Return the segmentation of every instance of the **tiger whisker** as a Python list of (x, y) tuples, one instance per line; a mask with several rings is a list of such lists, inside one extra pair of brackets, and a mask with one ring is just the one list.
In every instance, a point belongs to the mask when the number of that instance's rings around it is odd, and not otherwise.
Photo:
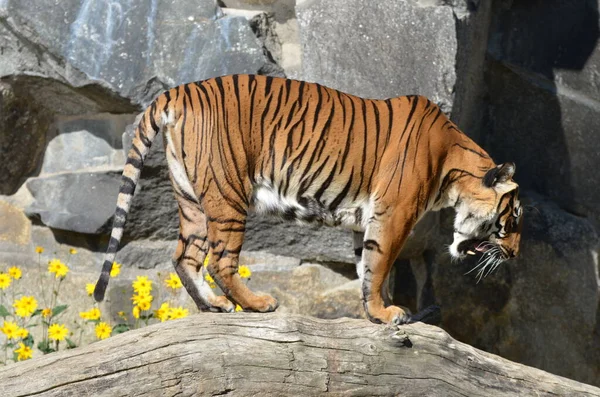
[(483, 266), (483, 270), (484, 269), (492, 258), (492, 256), (491, 255), (496, 248), (492, 248), (484, 253), (484, 255), (478, 262), (476, 266), (466, 273), (463, 275), (467, 275)]
[(482, 267), (477, 274), (478, 278), (477, 283), (479, 283), (480, 282), (482, 278), (486, 277), (489, 272), (489, 271), (496, 261), (497, 256), (498, 254), (497, 250), (495, 251), (494, 251), (486, 261), (485, 266)]

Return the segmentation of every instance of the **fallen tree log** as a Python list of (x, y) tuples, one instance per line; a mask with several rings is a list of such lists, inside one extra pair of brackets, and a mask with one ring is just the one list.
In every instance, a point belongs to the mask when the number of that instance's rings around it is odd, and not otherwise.
[(145, 395), (168, 396), (209, 395), (239, 396), (244, 395), (278, 395), (301, 396), (322, 394), (364, 396), (391, 395), (416, 396), (486, 396), (507, 395), (516, 396), (565, 395), (600, 396), (600, 389), (506, 360), (454, 340), (440, 328), (420, 323), (395, 327), (388, 327), (354, 319), (323, 320), (300, 316), (243, 313), (229, 314), (202, 313), (185, 319), (163, 323), (124, 333), (82, 348), (57, 353), (0, 368), (0, 396), (102, 396)]

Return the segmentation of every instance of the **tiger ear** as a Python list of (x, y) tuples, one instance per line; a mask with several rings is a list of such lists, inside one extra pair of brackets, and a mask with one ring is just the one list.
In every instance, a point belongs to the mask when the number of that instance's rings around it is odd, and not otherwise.
[(499, 184), (504, 183), (512, 179), (514, 175), (516, 168), (515, 164), (511, 162), (507, 162), (489, 170), (484, 176), (483, 180), (484, 186), (492, 188)]

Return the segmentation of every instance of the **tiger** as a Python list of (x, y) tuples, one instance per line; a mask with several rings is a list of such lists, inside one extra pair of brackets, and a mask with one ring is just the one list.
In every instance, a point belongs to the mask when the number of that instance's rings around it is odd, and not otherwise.
[[(238, 265), (249, 212), (279, 216), (286, 220), (349, 228), (362, 243), (357, 271), (361, 285), (362, 303), (367, 317), (375, 323), (402, 324), (410, 321), (410, 313), (398, 306), (385, 304), (382, 293), (392, 265), (414, 226), (425, 213), (451, 207), (455, 210), (453, 241), (449, 248), (450, 255), (460, 261), (472, 255), (477, 261), (477, 268), (487, 274), (500, 264), (518, 255), (522, 220), (514, 163), (495, 164), (489, 155), (455, 125), (434, 102), (423, 96), (413, 95), (384, 99), (366, 99), (310, 82), (260, 75), (230, 75), (180, 85), (157, 96), (145, 110), (138, 124), (123, 172), (112, 229), (101, 273), (94, 292), (96, 301), (103, 300), (134, 192), (146, 157), (157, 134), (162, 132), (170, 178), (178, 206), (179, 235), (172, 261), (176, 272), (199, 310), (233, 312), (238, 304), (244, 311), (271, 312), (279, 306), (273, 296), (253, 293), (238, 275)], [(202, 276), (203, 265), (224, 294), (216, 295)]]

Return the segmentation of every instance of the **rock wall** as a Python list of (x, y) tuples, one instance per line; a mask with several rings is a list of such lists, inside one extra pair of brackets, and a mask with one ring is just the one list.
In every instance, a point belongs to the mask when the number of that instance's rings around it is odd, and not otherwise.
[[(258, 0), (188, 1), (154, 0), (147, 2), (109, 1), (0, 0), (0, 154), (0, 266), (34, 263), (34, 246), (40, 245), (57, 254), (74, 245), (81, 251), (72, 270), (86, 276), (96, 273), (106, 242), (125, 156), (137, 115), (156, 94), (172, 85), (232, 73), (261, 73), (315, 81), (368, 98), (422, 93), (436, 101), (464, 131), (483, 145), (497, 161), (515, 160), (524, 202), (528, 203), (520, 259), (509, 262), (479, 284), (465, 274), (469, 264), (450, 264), (443, 247), (450, 242), (452, 213), (434, 214), (421, 223), (395, 267), (394, 298), (414, 309), (433, 303), (442, 304), (442, 326), (460, 340), (506, 357), (585, 382), (600, 384), (600, 284), (598, 265), (598, 188), (593, 170), (600, 164), (598, 141), (594, 136), (600, 109), (599, 17), (597, 0), (528, 2), (465, 0), (420, 0), (367, 2), (356, 0)], [(343, 230), (292, 226), (276, 219), (253, 216), (249, 224), (243, 261), (255, 267), (254, 286), (280, 296), (286, 311), (323, 317), (361, 316), (358, 284), (353, 280), (351, 234)], [(159, 139), (147, 160), (131, 211), (119, 260), (131, 268), (125, 273), (134, 278), (138, 268), (167, 269), (177, 233), (177, 212)], [(299, 266), (304, 261), (322, 263)], [(272, 270), (262, 265), (273, 262)]]

